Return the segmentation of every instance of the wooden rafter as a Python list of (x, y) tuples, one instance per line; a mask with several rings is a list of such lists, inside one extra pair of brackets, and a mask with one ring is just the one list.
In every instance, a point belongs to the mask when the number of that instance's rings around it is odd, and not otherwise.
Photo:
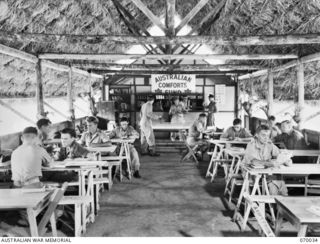
[(160, 28), (165, 34), (166, 32), (166, 27), (161, 23), (160, 19), (151, 12), (140, 0), (131, 0), (131, 2), (132, 2), (147, 16), (153, 24)]
[(133, 69), (125, 69), (117, 71), (115, 70), (106, 70), (102, 69), (102, 70), (97, 69), (93, 69), (94, 72), (104, 75), (111, 75), (109, 74), (116, 75), (127, 75), (136, 76), (140, 75), (161, 74), (195, 74), (204, 75), (219, 74), (223, 74), (232, 72), (233, 73), (242, 74), (246, 73), (251, 70), (225, 70), (227, 71), (219, 70), (204, 70), (206, 71), (198, 70), (186, 70), (188, 71), (180, 70), (169, 70), (149, 69), (139, 69), (141, 70)]
[(209, 59), (232, 60), (261, 60), (284, 59), (296, 59), (299, 57), (294, 54), (238, 54), (240, 55), (232, 54), (195, 54), (191, 55), (185, 54), (132, 54), (92, 54), (94, 53), (83, 54), (75, 53), (77, 54), (63, 53), (46, 53), (38, 55), (40, 59), (65, 60), (108, 60), (121, 59), (142, 60), (146, 60), (169, 59), (167, 60), (178, 59), (194, 60), (205, 59)]
[(185, 71), (214, 71), (247, 70), (258, 70), (263, 68), (263, 66), (255, 65), (234, 65), (230, 64), (216, 65), (208, 65), (204, 64), (192, 65), (169, 65), (147, 64), (135, 64), (125, 65), (117, 64), (99, 63), (94, 62), (90, 63), (78, 64), (73, 64), (73, 66), (85, 69), (89, 69), (104, 70), (113, 71), (128, 70), (135, 71), (135, 70), (139, 71), (143, 70), (145, 71), (149, 70), (168, 71), (172, 70)]
[[(278, 72), (294, 67), (298, 65), (298, 61), (296, 60), (294, 60), (279, 66), (272, 69), (270, 70), (273, 72)], [(263, 69), (265, 70), (260, 70), (251, 74), (243, 75), (244, 76), (239, 76), (239, 80), (244, 80), (262, 76), (267, 75), (268, 71), (267, 69)], [(301, 58), (300, 57), (300, 62), (304, 64), (305, 63), (313, 62), (316, 61), (320, 61), (320, 52), (318, 53), (317, 53), (305, 56)]]
[(175, 8), (176, 0), (167, 0), (167, 13), (166, 17), (167, 21), (166, 21), (167, 26), (167, 30), (166, 35), (170, 37), (176, 36), (175, 35)]
[[(37, 63), (39, 59), (35, 56), (31, 54), (22, 51), (0, 44), (0, 53), (29, 62), (36, 64)], [(58, 64), (50, 61), (44, 60), (41, 63), (41, 67), (53, 69), (62, 72), (67, 72), (69, 71), (69, 67), (64, 65)], [(83, 75), (88, 76), (88, 72), (78, 69), (74, 69), (73, 72)], [(94, 74), (95, 79), (96, 78), (102, 78), (102, 76)]]
[[(137, 21), (131, 13), (117, 1), (115, 0), (113, 0), (114, 5), (115, 5), (118, 12), (120, 16), (125, 23), (131, 33), (132, 33), (136, 36), (143, 36), (143, 34), (147, 36), (151, 36), (151, 34), (140, 24)], [(146, 50), (150, 53), (158, 53), (156, 49), (152, 45), (148, 44), (141, 44), (142, 46), (146, 48)], [(165, 49), (160, 46), (158, 46), (159, 49), (164, 53), (165, 53)], [(129, 20), (127, 20), (126, 16), (127, 16)]]
[[(214, 22), (224, 6), (226, 2), (226, 0), (222, 0), (214, 9), (214, 10), (209, 12), (199, 23), (197, 26), (193, 27), (191, 31), (187, 34), (190, 35), (191, 35), (195, 33), (196, 32), (198, 32), (198, 35), (202, 35), (205, 30), (211, 25), (208, 25), (213, 23), (211, 22)], [(180, 54), (189, 53), (194, 53), (203, 45), (201, 44), (195, 44), (194, 43), (193, 48), (191, 44), (185, 45), (187, 46), (182, 45), (183, 48)], [(173, 50), (174, 53), (179, 47), (179, 45), (176, 45)], [(179, 64), (183, 61), (181, 60), (179, 60), (175, 63)], [(191, 51), (190, 49), (191, 47)]]
[(175, 30), (176, 33), (178, 34), (181, 29), (188, 24), (201, 9), (207, 4), (208, 0), (201, 0), (201, 1), (197, 3), (197, 4), (183, 19)]
[(249, 46), (254, 45), (258, 46), (271, 45), (287, 45), (310, 44), (320, 44), (320, 33), (306, 34), (269, 35), (245, 36), (229, 36), (201, 35), (191, 35), (196, 32), (196, 30), (200, 28), (198, 24), (188, 35), (171, 37), (165, 36), (143, 36), (121, 35), (80, 35), (58, 34), (28, 33), (16, 33), (0, 31), (0, 39), (10, 41), (18, 41), (22, 42), (25, 41), (49, 43), (66, 42), (89, 44), (93, 45), (96, 44), (106, 44), (111, 42), (128, 44), (132, 45), (141, 44), (149, 44), (164, 45), (169, 44), (173, 45), (192, 44), (223, 45), (221, 46)]

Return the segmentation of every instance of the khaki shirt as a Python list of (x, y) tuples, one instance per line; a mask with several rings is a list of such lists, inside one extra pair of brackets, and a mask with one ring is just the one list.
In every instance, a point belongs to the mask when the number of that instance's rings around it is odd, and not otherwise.
[(124, 130), (120, 127), (118, 127), (112, 131), (109, 135), (110, 139), (115, 138), (123, 138), (138, 139), (139, 137), (139, 133), (131, 126), (127, 126), (129, 127), (125, 130)]
[(183, 112), (185, 112), (186, 111), (182, 105), (182, 104), (177, 105), (173, 104), (173, 106), (172, 104), (169, 111), (169, 115), (172, 115), (174, 117), (183, 117)]
[(248, 144), (245, 152), (244, 161), (242, 161), (246, 164), (251, 164), (253, 160), (265, 161), (269, 161), (273, 158), (277, 158), (280, 153), (280, 150), (270, 141), (265, 144), (263, 144), (259, 143), (257, 138), (254, 139), (254, 140), (249, 143)]
[(99, 144), (108, 142), (110, 140), (108, 136), (103, 132), (101, 130), (97, 130), (96, 133), (93, 134), (87, 131), (83, 133), (79, 142), (80, 144), (81, 145), (89, 147), (91, 143), (92, 144)]
[(52, 158), (50, 156), (46, 151), (46, 150), (38, 145), (25, 145), (23, 144), (13, 151), (11, 158), (11, 162), (12, 180), (16, 182), (22, 182), (22, 183), (35, 177), (41, 177), (42, 173), (41, 168), (42, 164), (46, 166), (52, 162)]
[(189, 131), (189, 137), (193, 137), (196, 138), (200, 137), (201, 133), (203, 133), (206, 129), (206, 125), (205, 121), (204, 123), (197, 119), (190, 128)]
[(62, 161), (68, 158), (83, 158), (88, 156), (89, 152), (86, 148), (83, 147), (75, 141), (69, 146), (71, 147), (64, 148), (66, 147), (60, 148), (60, 150), (55, 155), (55, 159), (61, 161)]
[(304, 137), (302, 133), (294, 129), (293, 130), (290, 134), (283, 133), (274, 138), (274, 141), (277, 142), (281, 142), (285, 145), (286, 149), (293, 150), (302, 150), (307, 148), (306, 142)]
[(241, 128), (239, 132), (235, 131), (233, 126), (229, 127), (221, 136), (221, 138), (247, 138), (252, 137), (251, 133), (246, 129), (245, 128)]

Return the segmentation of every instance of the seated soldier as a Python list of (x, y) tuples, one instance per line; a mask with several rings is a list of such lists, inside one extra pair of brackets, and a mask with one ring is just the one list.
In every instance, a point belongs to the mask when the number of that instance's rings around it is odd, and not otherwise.
[(39, 139), (42, 145), (44, 141), (49, 139), (49, 135), (51, 128), (50, 129), (51, 124), (52, 124), (50, 120), (45, 118), (41, 118), (43, 119), (38, 120), (36, 124), (38, 129)]
[[(138, 139), (139, 137), (139, 133), (131, 126), (129, 126), (129, 122), (127, 118), (126, 117), (122, 117), (120, 121), (120, 126), (119, 126), (112, 131), (109, 136), (111, 140), (113, 138), (128, 139)], [(136, 178), (141, 178), (139, 171), (140, 167), (140, 161), (138, 153), (133, 145), (129, 144), (130, 151), (131, 167), (132, 168), (134, 172), (133, 176)]]
[(293, 128), (292, 119), (288, 117), (286, 117), (282, 119), (281, 124), (281, 131), (282, 133), (276, 137), (275, 138), (275, 142), (278, 142), (283, 143), (286, 148), (286, 149), (293, 150), (302, 150), (307, 149), (307, 147), (305, 139), (302, 133), (297, 130)]
[[(302, 133), (297, 130), (293, 128), (293, 122), (291, 117), (287, 116), (286, 116), (282, 119), (281, 124), (281, 132), (283, 133), (274, 138), (274, 142), (277, 143), (281, 143), (282, 146), (289, 150), (303, 150), (307, 149), (307, 145), (304, 137)], [(308, 157), (293, 157), (293, 159), (292, 159), (294, 163), (308, 163), (309, 161)]]
[(276, 120), (275, 116), (269, 116), (268, 121), (268, 126), (270, 127), (271, 131), (270, 137), (273, 142), (274, 140), (274, 138), (281, 134), (281, 130), (279, 128), (276, 124)]
[(72, 159), (75, 158), (84, 158), (88, 157), (91, 159), (93, 158), (92, 153), (91, 153), (85, 148), (76, 142), (76, 133), (74, 129), (68, 128), (66, 128), (61, 131), (61, 139), (62, 147), (54, 156), (55, 160), (62, 161), (68, 158)]
[(21, 137), (22, 143), (18, 148), (13, 151), (11, 159), (11, 163), (12, 179), (14, 183), (14, 187), (31, 188), (35, 188), (42, 187), (40, 180), (41, 175), (42, 176), (41, 166), (43, 165), (48, 166), (53, 160), (47, 152), (43, 148), (38, 145), (38, 130), (34, 127), (28, 127), (24, 129)]
[(242, 121), (238, 118), (235, 118), (233, 122), (233, 126), (229, 127), (221, 136), (220, 138), (222, 139), (237, 140), (242, 140), (239, 138), (251, 138), (252, 136), (250, 132), (246, 129), (241, 126)]
[[(281, 162), (277, 159), (280, 154), (280, 150), (271, 142), (270, 138), (271, 128), (267, 125), (262, 125), (257, 128), (257, 131), (253, 141), (248, 144), (245, 153), (244, 160), (244, 164), (260, 166), (265, 167), (274, 167), (279, 166), (283, 164), (285, 165), (289, 165), (293, 162), (289, 159), (284, 162)], [(283, 179), (281, 175), (273, 175), (267, 178), (269, 191), (271, 195), (288, 195), (287, 188)]]
[[(85, 148), (80, 145), (75, 141), (76, 137), (75, 130), (70, 128), (66, 128), (61, 131), (61, 141), (62, 147), (57, 149), (53, 156), (56, 161), (62, 161), (67, 159), (82, 158), (87, 158), (90, 160), (95, 160), (95, 154), (90, 152)], [(62, 183), (68, 181), (66, 182), (77, 181), (78, 179), (78, 175), (76, 172), (68, 171), (45, 171), (43, 179), (45, 181), (50, 181)]]
[(43, 119), (38, 120), (36, 124), (37, 124), (38, 131), (39, 137), (38, 135), (39, 142), (38, 142), (40, 146), (44, 147), (47, 152), (51, 155), (53, 152), (55, 146), (51, 144), (47, 145), (44, 144), (45, 141), (49, 139), (49, 134), (51, 130), (51, 124), (52, 124), (50, 120), (45, 118), (41, 118)]
[(205, 113), (201, 113), (194, 123), (192, 125), (189, 131), (187, 139), (187, 143), (192, 147), (196, 146), (196, 145), (200, 146), (200, 152), (203, 153), (208, 149), (208, 141), (203, 139), (203, 135), (206, 130), (207, 115)]
[(105, 145), (108, 141), (109, 143), (109, 138), (105, 133), (98, 129), (98, 124), (99, 120), (95, 117), (94, 116), (90, 116), (86, 118), (86, 122), (88, 131), (87, 131), (83, 133), (79, 142), (82, 146), (90, 147), (93, 146), (98, 146), (102, 144)]
[[(11, 168), (13, 184), (13, 188), (42, 188), (43, 184), (39, 181), (42, 176), (42, 172), (41, 165), (48, 166), (53, 160), (50, 156), (45, 149), (39, 146), (38, 132), (35, 127), (28, 127), (23, 130), (21, 138), (22, 144), (18, 148), (14, 150), (11, 156)], [(17, 223), (19, 226), (23, 226), (25, 227), (29, 225), (27, 218), (27, 214), (25, 210), (19, 211), (20, 218)]]

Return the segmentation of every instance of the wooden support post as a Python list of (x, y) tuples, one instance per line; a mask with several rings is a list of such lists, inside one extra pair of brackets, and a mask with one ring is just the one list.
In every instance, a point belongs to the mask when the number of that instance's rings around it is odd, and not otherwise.
[(304, 99), (304, 95), (305, 91), (304, 86), (304, 67), (303, 63), (299, 60), (298, 59), (297, 72), (298, 91), (298, 102), (297, 106), (299, 121), (298, 125), (300, 130), (302, 125), (304, 117), (304, 113), (303, 112), (305, 104)]
[(106, 101), (106, 88), (105, 79), (106, 78), (102, 79), (101, 84), (102, 92), (101, 97), (102, 95), (102, 101)]
[(42, 75), (41, 60), (39, 59), (36, 64), (36, 68), (35, 66), (36, 72), (36, 92), (37, 110), (37, 119), (39, 119), (45, 117), (46, 117), (46, 115), (44, 111), (43, 94)]
[(268, 94), (267, 98), (268, 106), (268, 116), (274, 115), (273, 114), (273, 105), (274, 89), (274, 79), (273, 79), (274, 77), (272, 72), (269, 68), (268, 73)]
[(73, 92), (72, 75), (72, 69), (70, 65), (68, 76), (67, 92), (67, 96), (69, 112), (70, 119), (73, 123), (75, 119), (75, 115), (73, 103)]

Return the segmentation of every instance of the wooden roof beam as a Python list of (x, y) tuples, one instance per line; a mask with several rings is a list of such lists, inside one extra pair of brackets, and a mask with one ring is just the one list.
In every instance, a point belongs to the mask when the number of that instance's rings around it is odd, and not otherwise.
[[(272, 69), (271, 68), (271, 72), (278, 72), (283, 71), (290, 68), (294, 67), (298, 65), (298, 60), (294, 60)], [(266, 75), (268, 74), (268, 71), (269, 70), (265, 69), (252, 73), (253, 74), (248, 74), (241, 76), (238, 77), (239, 80), (243, 80), (250, 79)], [(305, 56), (301, 58), (300, 57), (300, 62), (303, 63), (307, 63), (316, 61), (320, 61), (320, 52), (318, 53), (317, 53)]]
[(185, 71), (181, 70), (172, 70), (168, 71), (164, 70), (125, 70), (117, 71), (109, 70), (102, 70), (94, 69), (94, 72), (101, 74), (108, 75), (112, 74), (113, 75), (127, 75), (125, 74), (132, 75), (138, 75), (143, 74), (141, 75), (160, 74), (194, 74), (205, 75), (216, 74), (220, 74), (231, 73), (229, 72), (240, 74), (244, 74), (248, 72), (248, 70), (225, 70), (227, 71), (220, 70), (222, 71), (216, 70), (209, 70), (205, 71), (199, 70), (189, 70)]
[(107, 70), (111, 71), (130, 70), (132, 71), (137, 70), (151, 70), (168, 71), (172, 70), (189, 71), (215, 71), (238, 70), (258, 70), (263, 68), (263, 66), (255, 65), (234, 65), (230, 64), (222, 65), (208, 65), (204, 64), (194, 65), (173, 65), (141, 64), (121, 65), (102, 63), (73, 64), (71, 63), (75, 67), (79, 67), (83, 69), (88, 69)]
[(11, 48), (7, 46), (0, 44), (0, 53), (3, 54), (16, 58), (21, 59), (25, 61), (30, 62), (34, 64), (36, 64), (38, 62), (38, 58), (35, 56), (19, 50)]
[[(36, 56), (19, 50), (0, 44), (0, 53), (29, 62), (34, 63), (32, 64), (37, 64), (38, 60), (40, 60)], [(45, 68), (53, 69), (62, 72), (67, 72), (69, 71), (69, 67), (65, 65), (58, 64), (50, 61), (44, 60), (41, 62), (41, 66)], [(79, 69), (75, 69), (74, 72), (79, 74), (88, 76), (88, 72)], [(95, 78), (104, 78), (100, 75), (99, 75), (93, 74)]]
[(168, 44), (172, 45), (193, 44), (199, 44), (216, 45), (227, 46), (231, 45), (236, 46), (249, 46), (254, 45), (258, 46), (273, 45), (287, 45), (310, 44), (320, 44), (320, 33), (306, 34), (269, 35), (245, 36), (232, 36), (196, 35), (192, 35), (190, 34), (195, 33), (199, 25), (198, 26), (185, 36), (176, 36), (172, 37), (164, 36), (143, 36), (121, 35), (80, 35), (58, 34), (28, 33), (16, 33), (0, 31), (0, 39), (4, 40), (25, 42), (26, 41), (33, 42), (56, 43), (62, 41), (69, 42), (73, 44), (79, 43), (95, 45), (96, 44), (102, 44), (112, 42), (120, 43), (132, 45), (139, 44), (149, 44), (164, 45)]
[(65, 60), (112, 60), (117, 59), (140, 60), (146, 60), (169, 59), (167, 60), (176, 59), (194, 60), (205, 59), (209, 59), (232, 60), (262, 60), (285, 59), (296, 59), (299, 57), (294, 54), (238, 54), (240, 55), (232, 54), (191, 54), (193, 55), (185, 54), (111, 54), (85, 54), (51, 53), (46, 53), (38, 55), (40, 59)]
[(175, 36), (175, 8), (176, 0), (167, 0), (167, 16), (166, 14), (167, 33), (166, 31), (167, 36), (171, 37)]
[(180, 30), (190, 22), (194, 17), (208, 2), (208, 0), (202, 0), (197, 3), (197, 4), (184, 18), (180, 23), (176, 29), (175, 30), (176, 33), (178, 34)]
[(162, 23), (159, 18), (152, 13), (140, 0), (131, 0), (131, 2), (135, 4), (151, 21), (152, 23), (158, 27), (165, 33), (167, 32), (167, 28)]

